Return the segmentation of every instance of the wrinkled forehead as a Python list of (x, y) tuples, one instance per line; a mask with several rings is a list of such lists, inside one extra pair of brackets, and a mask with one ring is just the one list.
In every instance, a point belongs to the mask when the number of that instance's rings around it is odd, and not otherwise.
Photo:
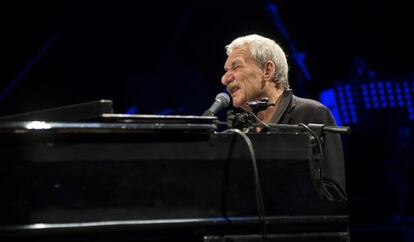
[(254, 61), (251, 56), (250, 50), (248, 46), (246, 45), (242, 45), (244, 46), (234, 48), (230, 54), (229, 55), (225, 63), (225, 68), (229, 68), (236, 63), (247, 63), (253, 61)]
[(228, 57), (237, 56), (241, 56), (245, 58), (247, 58), (251, 56), (250, 47), (248, 44), (243, 44), (245, 45), (238, 46), (233, 48), (231, 52)]

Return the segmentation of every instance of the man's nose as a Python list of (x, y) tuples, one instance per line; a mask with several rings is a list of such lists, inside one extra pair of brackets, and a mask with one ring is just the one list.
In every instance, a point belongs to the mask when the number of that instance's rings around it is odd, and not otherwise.
[(221, 83), (226, 86), (233, 81), (234, 81), (234, 74), (230, 72), (227, 72), (222, 76)]

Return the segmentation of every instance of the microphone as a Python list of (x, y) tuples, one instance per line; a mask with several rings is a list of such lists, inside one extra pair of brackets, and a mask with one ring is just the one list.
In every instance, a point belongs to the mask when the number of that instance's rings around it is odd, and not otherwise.
[(224, 108), (228, 106), (230, 102), (230, 98), (228, 94), (224, 93), (220, 93), (215, 97), (215, 101), (208, 110), (205, 111), (202, 116), (213, 116), (219, 111)]

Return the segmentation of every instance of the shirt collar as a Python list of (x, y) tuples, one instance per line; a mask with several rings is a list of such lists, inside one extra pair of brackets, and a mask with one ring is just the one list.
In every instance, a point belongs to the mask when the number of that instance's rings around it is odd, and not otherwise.
[(291, 89), (288, 89), (283, 92), (280, 103), (279, 104), (276, 111), (271, 120), (272, 123), (279, 123), (283, 115), (286, 111), (287, 110), (291, 108), (289, 107), (294, 107), (295, 104), (292, 101), (292, 99), (293, 93)]

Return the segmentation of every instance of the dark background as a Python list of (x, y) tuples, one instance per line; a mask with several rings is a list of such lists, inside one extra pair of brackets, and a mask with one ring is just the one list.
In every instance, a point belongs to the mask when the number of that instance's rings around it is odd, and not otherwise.
[[(19, 1), (0, 5), (0, 116), (102, 99), (113, 99), (116, 113), (164, 114), (185, 114), (200, 115), (212, 102), (216, 94), (223, 91), (220, 81), (226, 56), (224, 46), (238, 36), (255, 33), (274, 38), (286, 50), (291, 68), (290, 81), (295, 93), (300, 96), (318, 99), (321, 91), (343, 85), (357, 86), (361, 83), (373, 83), (385, 80), (393, 83), (406, 82), (412, 87), (411, 96), (414, 92), (414, 38), (412, 34), (413, 15), (408, 1), (287, 1), (270, 1), (277, 5), (277, 14), (268, 11), (269, 1), (206, 1), (87, 1), (62, 1), (58, 3)], [(413, 128), (414, 118), (410, 118), (407, 107), (365, 109), (358, 107), (358, 121), (342, 124), (352, 126), (353, 134), (343, 137), (347, 164), (347, 178), (353, 241), (414, 241)], [(296, 63), (294, 49), (306, 55), (304, 62), (312, 77), (307, 81)], [(282, 33), (281, 24), (287, 30), (288, 38)]]

